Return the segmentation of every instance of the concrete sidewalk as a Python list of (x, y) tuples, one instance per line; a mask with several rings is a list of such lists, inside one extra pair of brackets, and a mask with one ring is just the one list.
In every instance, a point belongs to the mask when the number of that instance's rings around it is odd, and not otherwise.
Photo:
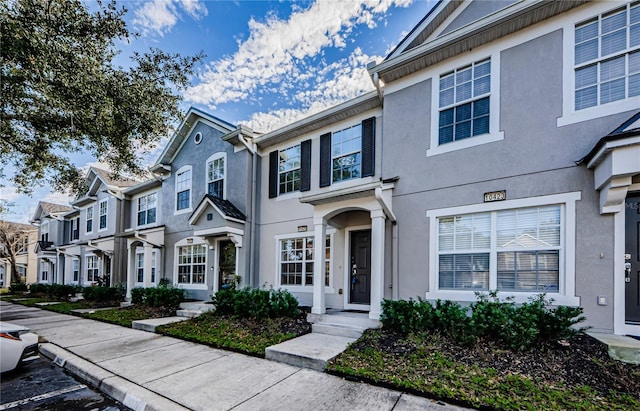
[(307, 410), (459, 410), (460, 408), (400, 392), (350, 381), (323, 373), (213, 348), (168, 337), (91, 320), (44, 311), (0, 301), (2, 320), (27, 326), (49, 342), (41, 345), (41, 352), (69, 371), (118, 401), (135, 410)]

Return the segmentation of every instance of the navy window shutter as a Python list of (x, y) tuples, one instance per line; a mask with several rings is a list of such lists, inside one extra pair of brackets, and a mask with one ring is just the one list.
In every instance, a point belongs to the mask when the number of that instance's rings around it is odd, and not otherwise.
[(301, 178), (300, 191), (310, 191), (311, 173), (311, 139), (301, 142)]
[(375, 175), (375, 117), (363, 120), (362, 125), (362, 177), (367, 177)]
[(320, 136), (320, 176), (319, 187), (326, 187), (331, 185), (331, 137), (332, 137), (331, 133), (327, 133)]
[(278, 152), (277, 150), (270, 153), (269, 158), (269, 198), (277, 197), (278, 193), (278, 173), (279, 161)]

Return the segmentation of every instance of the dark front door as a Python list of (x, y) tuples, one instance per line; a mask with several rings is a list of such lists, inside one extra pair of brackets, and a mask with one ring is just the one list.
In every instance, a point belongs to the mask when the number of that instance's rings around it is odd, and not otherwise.
[(219, 289), (224, 289), (234, 284), (236, 272), (236, 248), (234, 243), (231, 240), (219, 241)]
[(625, 272), (625, 321), (631, 323), (640, 324), (640, 195), (633, 197), (628, 197), (626, 201), (626, 221), (625, 264), (627, 264)]
[(371, 276), (371, 231), (369, 230), (351, 232), (350, 239), (350, 259), (351, 263), (350, 272), (350, 303), (357, 304), (370, 304)]

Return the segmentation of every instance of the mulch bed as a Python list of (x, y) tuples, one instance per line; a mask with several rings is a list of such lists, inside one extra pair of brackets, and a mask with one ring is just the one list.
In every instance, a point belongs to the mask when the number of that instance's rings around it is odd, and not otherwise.
[[(627, 394), (640, 399), (640, 366), (626, 364), (610, 358), (605, 345), (587, 334), (580, 334), (563, 341), (552, 343), (534, 350), (519, 352), (515, 352), (502, 348), (492, 341), (482, 341), (471, 346), (463, 346), (456, 344), (441, 336), (433, 336), (428, 343), (446, 357), (469, 366), (475, 365), (484, 368), (493, 368), (501, 375), (521, 375), (542, 380), (554, 385), (559, 383), (567, 387), (589, 386), (604, 396), (611, 390)], [(382, 352), (392, 353), (401, 356), (409, 356), (418, 350), (421, 343), (413, 339), (404, 338), (397, 334), (382, 332), (379, 339), (369, 339), (365, 342), (359, 341), (351, 345), (353, 349), (363, 351), (368, 347), (372, 347)]]

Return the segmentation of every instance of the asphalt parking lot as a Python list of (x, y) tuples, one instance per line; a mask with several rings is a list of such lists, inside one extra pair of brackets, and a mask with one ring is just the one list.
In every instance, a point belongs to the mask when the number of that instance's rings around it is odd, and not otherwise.
[(60, 411), (90, 410), (101, 411), (123, 411), (129, 409), (99, 393), (94, 391), (81, 382), (66, 374), (63, 370), (49, 360), (41, 356), (41, 358), (25, 366), (10, 372), (5, 373), (0, 376), (0, 411), (9, 410), (37, 410)]

